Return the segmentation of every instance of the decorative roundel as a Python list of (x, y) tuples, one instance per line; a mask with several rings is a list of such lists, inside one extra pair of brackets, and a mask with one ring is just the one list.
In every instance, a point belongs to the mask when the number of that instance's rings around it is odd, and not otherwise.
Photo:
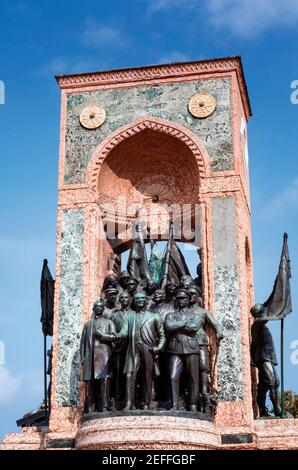
[(80, 122), (82, 126), (88, 129), (95, 129), (101, 126), (104, 122), (106, 118), (106, 114), (105, 110), (101, 107), (93, 105), (87, 107), (81, 112), (80, 117)]
[(216, 101), (214, 97), (207, 93), (199, 93), (192, 96), (189, 102), (188, 108), (190, 113), (195, 117), (198, 118), (205, 118), (209, 116), (215, 111), (216, 107)]

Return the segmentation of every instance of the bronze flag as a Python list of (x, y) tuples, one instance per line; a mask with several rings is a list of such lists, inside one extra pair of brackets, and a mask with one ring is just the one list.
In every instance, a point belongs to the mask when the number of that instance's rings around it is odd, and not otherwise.
[(261, 319), (266, 320), (281, 320), (287, 315), (292, 312), (291, 293), (290, 286), (291, 270), (287, 239), (288, 241), (288, 236), (285, 232), (283, 239), (283, 244), (278, 273), (276, 277), (271, 295), (264, 304), (265, 309)]
[(54, 290), (55, 282), (52, 276), (48, 267), (48, 261), (44, 258), (40, 284), (41, 304), (41, 314), (42, 330), (44, 335), (49, 336), (53, 336), (53, 327), (54, 305)]

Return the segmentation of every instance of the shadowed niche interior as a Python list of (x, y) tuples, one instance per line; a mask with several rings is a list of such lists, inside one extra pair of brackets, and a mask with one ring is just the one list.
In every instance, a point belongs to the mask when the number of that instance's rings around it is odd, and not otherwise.
[(183, 142), (172, 136), (150, 129), (145, 129), (132, 137), (128, 138), (113, 149), (103, 163), (98, 182), (100, 194), (110, 200), (116, 200), (120, 197), (126, 196), (128, 202), (142, 203), (151, 202), (167, 203), (171, 204), (194, 203), (199, 202), (199, 174), (197, 162), (190, 149)]

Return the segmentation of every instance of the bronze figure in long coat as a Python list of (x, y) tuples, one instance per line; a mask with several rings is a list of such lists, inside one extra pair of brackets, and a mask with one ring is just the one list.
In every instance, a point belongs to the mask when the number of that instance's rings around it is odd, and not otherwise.
[(156, 356), (164, 349), (166, 340), (162, 321), (160, 319), (159, 315), (145, 310), (146, 302), (146, 295), (140, 292), (134, 295), (134, 304), (136, 311), (129, 312), (124, 321), (120, 332), (115, 335), (102, 335), (102, 337), (108, 340), (112, 340), (116, 339), (121, 340), (127, 337), (128, 341), (124, 369), (124, 374), (126, 374), (126, 392), (127, 400), (125, 409), (130, 409), (134, 407), (136, 379), (138, 373), (141, 369), (143, 374), (142, 395), (142, 401), (143, 409), (148, 409), (150, 405), (152, 396), (152, 385), (154, 370), (158, 373), (155, 366), (158, 366)]
[(113, 322), (104, 316), (104, 301), (100, 300), (93, 305), (93, 314), (91, 320), (87, 322), (84, 326), (81, 338), (80, 353), (81, 363), (83, 367), (82, 379), (86, 384), (85, 413), (94, 409), (99, 409), (106, 410), (108, 405), (108, 380), (111, 376), (111, 366), (112, 350), (111, 343), (103, 340), (98, 333), (98, 330), (106, 334), (111, 334), (115, 333), (115, 327)]

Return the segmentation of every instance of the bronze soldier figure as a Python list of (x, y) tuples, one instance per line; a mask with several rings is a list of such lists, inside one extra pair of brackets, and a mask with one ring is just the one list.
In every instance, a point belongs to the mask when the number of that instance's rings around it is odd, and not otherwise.
[(98, 334), (98, 330), (106, 334), (111, 334), (115, 333), (115, 328), (113, 322), (104, 316), (104, 310), (105, 306), (103, 300), (94, 302), (92, 318), (84, 326), (81, 338), (80, 353), (81, 363), (83, 367), (83, 375), (82, 380), (86, 383), (85, 412), (94, 411), (94, 407), (98, 411), (107, 411), (108, 404), (109, 382), (111, 375), (111, 364), (112, 348), (110, 343), (104, 341)]
[(184, 275), (181, 277), (180, 284), (180, 289), (183, 289), (188, 290), (190, 286), (194, 285), (194, 281), (190, 275)]
[(179, 388), (180, 377), (183, 369), (185, 369), (187, 377), (189, 396), (190, 411), (196, 411), (199, 398), (199, 355), (200, 353), (199, 342), (197, 333), (200, 327), (200, 323), (196, 311), (190, 310), (188, 306), (190, 298), (189, 293), (185, 290), (180, 289), (176, 294), (176, 298), (178, 309), (174, 312), (168, 314), (165, 320), (165, 329), (168, 335), (166, 350), (170, 355), (170, 372), (172, 395), (172, 410), (178, 410)]
[(115, 309), (119, 307), (118, 302), (117, 304), (118, 289), (113, 287), (109, 287), (104, 291), (105, 299), (105, 307), (104, 314), (108, 319), (111, 316)]
[(200, 294), (200, 289), (196, 286), (190, 286), (188, 290), (190, 297), (189, 307), (197, 316), (199, 323), (199, 329), (197, 333), (199, 344), (199, 352), (200, 362), (199, 366), (200, 372), (200, 391), (202, 400), (201, 407), (201, 411), (205, 413), (209, 413), (210, 403), (210, 399), (208, 391), (209, 374), (210, 374), (208, 339), (205, 329), (206, 324), (210, 325), (216, 332), (217, 344), (223, 339), (222, 327), (208, 311), (202, 308), (201, 309), (202, 301)]
[(106, 276), (104, 280), (102, 290), (103, 292), (107, 290), (106, 289), (110, 288), (114, 288), (118, 289), (118, 279), (116, 275), (114, 274), (110, 274)]
[(148, 297), (150, 298), (154, 293), (157, 287), (157, 286), (153, 280), (151, 279), (147, 279), (145, 280), (144, 280), (139, 283), (138, 290), (140, 292), (145, 292)]
[[(119, 282), (118, 290), (122, 292), (125, 291), (127, 291), (127, 284), (129, 280), (131, 277), (127, 270), (125, 270), (121, 272), (118, 277), (118, 284)], [(120, 286), (120, 290), (119, 288)]]
[(259, 319), (263, 313), (265, 308), (263, 304), (255, 304), (251, 309), (251, 313), (254, 318), (254, 321), (251, 330), (252, 335), (251, 354), (252, 365), (258, 368), (259, 376), (257, 399), (260, 417), (268, 417), (270, 415), (266, 406), (266, 397), (268, 390), (273, 406), (275, 416), (281, 416), (281, 411), (278, 402), (278, 398), (279, 378), (275, 367), (277, 364), (277, 359), (273, 339), (269, 329), (266, 325), (267, 321)]
[(138, 281), (134, 278), (131, 276), (127, 281), (126, 285), (126, 289), (127, 291), (130, 295), (133, 299), (133, 297), (137, 290), (138, 285)]

